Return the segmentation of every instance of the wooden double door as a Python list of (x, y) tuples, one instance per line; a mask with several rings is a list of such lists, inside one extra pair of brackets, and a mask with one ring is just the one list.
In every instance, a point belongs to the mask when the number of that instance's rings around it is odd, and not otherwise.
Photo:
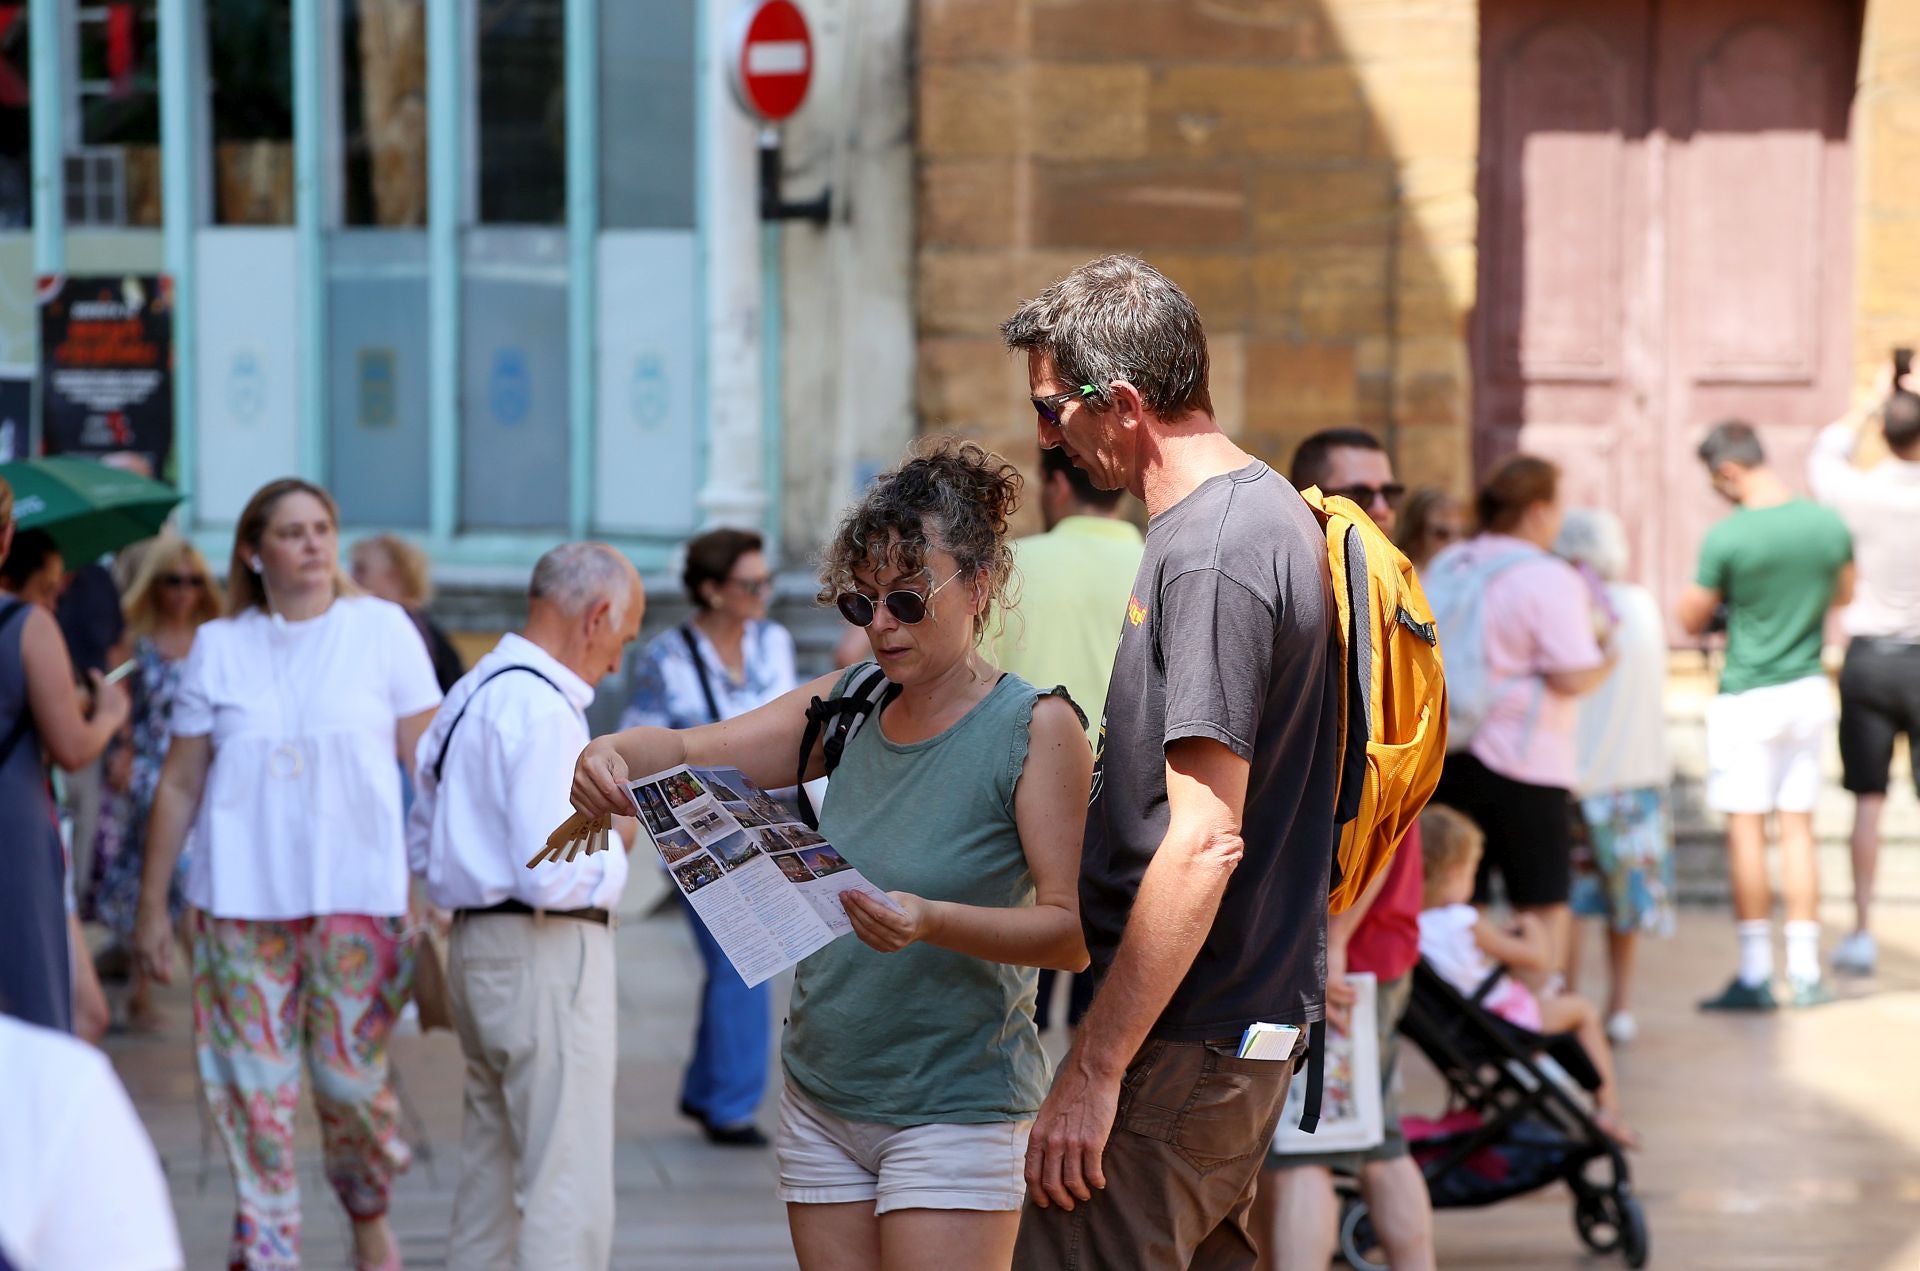
[(1744, 418), (1760, 429), (1772, 461), (1798, 485), (1811, 435), (1846, 408), (1851, 364), (1852, 174), (1847, 129), (1862, 14), (1856, 0), (1482, 0), (1479, 298), (1473, 325), (1475, 462), (1481, 472), (1516, 449), (1548, 456), (1563, 465), (1568, 503), (1608, 507), (1626, 520), (1637, 578), (1653, 586), (1667, 607), (1689, 577), (1703, 529), (1725, 513), (1694, 454), (1701, 436), (1720, 418)]

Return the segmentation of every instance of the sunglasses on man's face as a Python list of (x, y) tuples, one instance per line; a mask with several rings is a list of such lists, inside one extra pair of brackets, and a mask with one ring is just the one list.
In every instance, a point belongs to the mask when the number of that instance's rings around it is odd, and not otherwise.
[(1389, 483), (1379, 486), (1358, 484), (1327, 490), (1326, 495), (1347, 498), (1363, 509), (1371, 507), (1376, 500), (1381, 500), (1389, 507), (1397, 507), (1406, 492), (1406, 487), (1400, 483)]
[[(916, 625), (925, 619), (929, 600), (963, 571), (957, 571), (925, 594), (906, 589), (889, 591), (880, 600), (896, 620), (905, 625)], [(848, 622), (862, 628), (868, 627), (876, 618), (877, 612), (874, 599), (858, 591), (842, 592), (836, 599), (836, 606)]]
[(1029, 397), (1040, 420), (1048, 425), (1058, 425), (1061, 417), (1060, 409), (1067, 401), (1092, 398), (1099, 392), (1092, 384), (1084, 384), (1075, 388), (1051, 395)]

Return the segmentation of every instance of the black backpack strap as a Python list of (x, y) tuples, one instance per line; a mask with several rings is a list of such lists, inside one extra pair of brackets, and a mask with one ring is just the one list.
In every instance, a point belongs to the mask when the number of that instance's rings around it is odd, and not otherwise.
[[(25, 679), (23, 666), (23, 693), (20, 713), (7, 733), (0, 740), (0, 768), (4, 767), (14, 751), (35, 728), (30, 702), (25, 695)], [(9, 600), (0, 605), (0, 634), (4, 634), (12, 625), (15, 618), (28, 612), (28, 603), (17, 600)]]
[(535, 676), (565, 698), (565, 693), (551, 678), (533, 667), (522, 664), (513, 664), (494, 671), (481, 681), (463, 704), (443, 738), (434, 763), (431, 769), (436, 786), (440, 784), (445, 762), (454, 736), (465, 715), (484, 687), (500, 676), (515, 672), (524, 672)]
[(1308, 1031), (1307, 1084), (1299, 1127), (1306, 1134), (1316, 1133), (1321, 1114), (1323, 1099), (1326, 1040), (1326, 1022), (1322, 1019), (1311, 1024)]
[(711, 722), (721, 722), (722, 717), (704, 660), (701, 654), (696, 636), (690, 624), (682, 624), (678, 629), (695, 669)]
[(823, 729), (827, 730), (823, 748), (826, 773), (830, 775), (837, 767), (847, 745), (864, 720), (893, 700), (900, 691), (900, 686), (889, 681), (878, 665), (865, 669), (851, 681), (846, 692), (827, 699), (813, 698), (807, 710), (807, 722), (799, 754), (795, 784), (798, 795), (798, 811), (810, 829), (818, 830), (818, 819), (805, 788), (807, 767), (815, 744), (820, 741)]

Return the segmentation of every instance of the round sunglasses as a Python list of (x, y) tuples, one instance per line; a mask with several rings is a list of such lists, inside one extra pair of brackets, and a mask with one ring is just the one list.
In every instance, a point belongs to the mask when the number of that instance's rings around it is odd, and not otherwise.
[[(889, 591), (880, 600), (897, 621), (906, 625), (916, 625), (926, 618), (928, 604), (935, 595), (964, 570), (957, 569), (952, 575), (925, 594), (906, 589)], [(876, 618), (877, 612), (874, 599), (859, 592), (849, 591), (840, 593), (836, 598), (836, 605), (842, 615), (849, 623), (862, 628), (868, 627)]]

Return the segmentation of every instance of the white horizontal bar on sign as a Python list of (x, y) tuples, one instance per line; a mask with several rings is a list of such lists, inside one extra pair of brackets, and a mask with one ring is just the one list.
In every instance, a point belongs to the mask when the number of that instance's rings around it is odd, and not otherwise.
[(781, 76), (805, 74), (808, 69), (808, 47), (806, 42), (798, 40), (756, 42), (748, 44), (746, 51), (746, 70), (749, 75)]

